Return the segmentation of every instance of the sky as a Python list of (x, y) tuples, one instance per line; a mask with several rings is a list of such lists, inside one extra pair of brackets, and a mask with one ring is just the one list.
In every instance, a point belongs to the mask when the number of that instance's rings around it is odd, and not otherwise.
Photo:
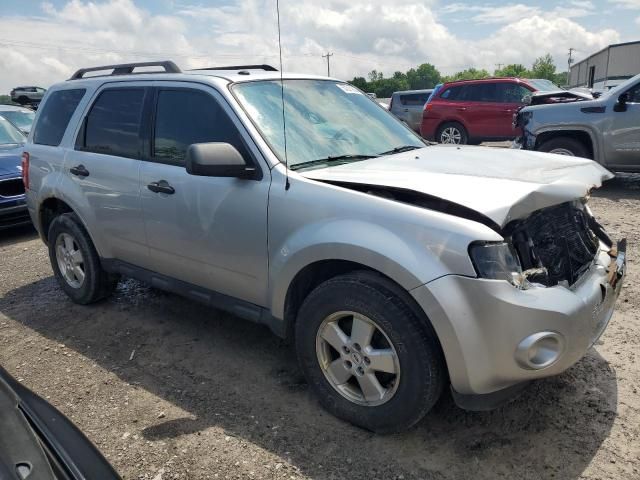
[[(529, 67), (535, 58), (548, 53), (552, 54), (559, 68), (566, 69), (568, 48), (574, 48), (574, 59), (579, 60), (612, 43), (640, 40), (640, 0), (579, 0), (524, 2), (505, 0), (473, 2), (429, 0), (280, 0), (281, 27), (284, 70), (325, 75), (327, 64), (322, 55), (331, 51), (331, 75), (346, 80), (377, 70), (388, 76), (424, 62), (432, 63), (444, 74), (472, 67), (494, 70), (498, 64), (519, 63)], [(170, 59), (183, 68), (258, 63), (279, 64), (276, 0), (47, 0), (0, 0), (0, 95), (23, 83), (46, 87), (69, 77), (77, 68), (123, 62)]]

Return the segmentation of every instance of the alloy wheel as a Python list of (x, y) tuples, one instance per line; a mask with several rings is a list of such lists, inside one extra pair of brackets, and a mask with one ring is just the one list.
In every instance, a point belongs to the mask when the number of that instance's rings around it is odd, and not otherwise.
[(84, 259), (82, 253), (76, 240), (69, 233), (61, 233), (56, 240), (55, 248), (58, 267), (62, 276), (69, 286), (73, 288), (81, 288), (85, 278)]
[(554, 148), (548, 153), (552, 153), (560, 155), (571, 156), (575, 156), (575, 155), (571, 150), (564, 148)]
[(442, 130), (440, 137), (441, 143), (448, 144), (460, 144), (462, 139), (462, 134), (458, 128), (454, 127), (447, 127)]
[(316, 338), (316, 349), (317, 359), (326, 379), (333, 388), (345, 398), (354, 403), (365, 406), (376, 406), (387, 402), (395, 395), (400, 379), (400, 367), (397, 353), (388, 336), (378, 324), (366, 316), (351, 311), (342, 311), (333, 314), (324, 319), (318, 330)]

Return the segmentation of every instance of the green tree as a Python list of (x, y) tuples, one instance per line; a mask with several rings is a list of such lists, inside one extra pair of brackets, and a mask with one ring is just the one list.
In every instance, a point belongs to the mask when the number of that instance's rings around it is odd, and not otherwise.
[(525, 78), (530, 77), (531, 73), (524, 65), (520, 64), (509, 64), (503, 68), (495, 71), (493, 76), (500, 77), (512, 77)]
[(416, 68), (412, 68), (407, 72), (406, 76), (410, 89), (423, 89), (432, 88), (441, 81), (441, 74), (432, 64), (424, 63)]
[(355, 77), (350, 83), (356, 87), (364, 91), (366, 91), (368, 87), (368, 83), (366, 79), (363, 77)]
[(449, 76), (446, 76), (442, 79), (445, 81), (468, 80), (485, 78), (490, 77), (490, 73), (484, 69), (469, 68), (465, 70), (461, 71)]
[(555, 84), (561, 86), (567, 86), (568, 84), (567, 73), (568, 72), (564, 71), (562, 72), (556, 73), (554, 81)]
[(531, 72), (531, 78), (542, 78), (554, 81), (556, 80), (556, 67), (553, 59), (550, 54), (546, 54), (546, 55), (538, 58), (534, 61)]

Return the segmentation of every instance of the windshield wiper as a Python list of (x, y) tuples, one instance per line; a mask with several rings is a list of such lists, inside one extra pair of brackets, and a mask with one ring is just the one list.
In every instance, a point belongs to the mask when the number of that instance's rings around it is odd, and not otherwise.
[(349, 163), (349, 161), (353, 161), (364, 160), (378, 157), (378, 155), (350, 154), (343, 154), (345, 155), (330, 156), (323, 158), (291, 165), (290, 168), (293, 170), (297, 170), (303, 168), (312, 167), (318, 165), (327, 165), (335, 163)]
[(393, 154), (405, 152), (417, 149), (423, 148), (423, 147), (412, 145), (404, 145), (406, 146), (402, 146), (396, 147), (388, 151), (383, 152), (379, 154), (380, 156), (385, 155), (391, 155)]

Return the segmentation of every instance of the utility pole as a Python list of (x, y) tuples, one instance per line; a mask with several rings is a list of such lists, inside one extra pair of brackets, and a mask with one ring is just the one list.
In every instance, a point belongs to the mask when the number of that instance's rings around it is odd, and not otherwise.
[(496, 63), (495, 65), (497, 66), (497, 70), (501, 70), (502, 69), (502, 65), (504, 64), (501, 63)]
[(569, 48), (568, 59), (567, 81), (567, 83), (566, 81), (568, 87), (570, 84), (570, 72), (571, 64), (573, 63), (572, 52), (576, 49), (572, 48)]
[(330, 57), (334, 55), (333, 53), (327, 52), (327, 54), (326, 55), (322, 55), (322, 57), (327, 59), (327, 76), (330, 77)]

